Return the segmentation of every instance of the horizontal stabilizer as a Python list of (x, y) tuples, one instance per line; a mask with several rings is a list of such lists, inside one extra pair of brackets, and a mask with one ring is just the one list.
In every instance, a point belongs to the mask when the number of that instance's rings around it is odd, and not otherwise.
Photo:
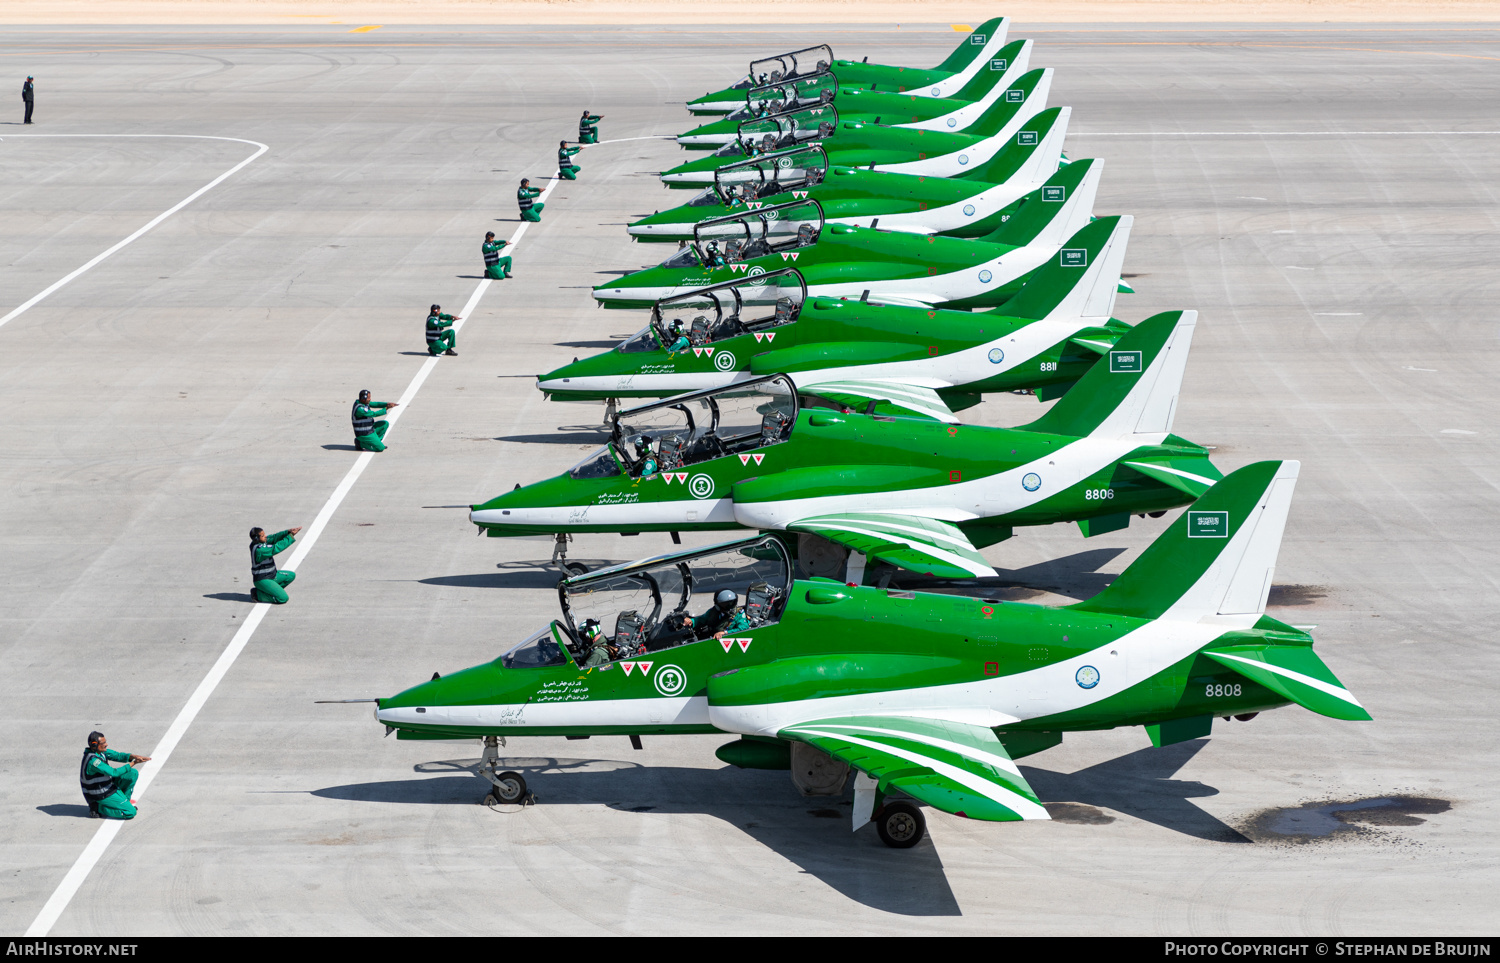
[(864, 381), (844, 380), (815, 383), (804, 387), (804, 392), (826, 398), (856, 411), (865, 411), (871, 401), (877, 402), (875, 413), (910, 415), (955, 424), (960, 421), (934, 389), (895, 381)]
[(863, 716), (811, 721), (783, 728), (777, 733), (781, 738), (807, 743), (877, 780), (880, 793), (899, 790), (939, 810), (964, 817), (992, 821), (1046, 820), (1051, 818), (992, 730), (964, 722), (896, 716)]
[(842, 513), (803, 518), (787, 525), (787, 530), (817, 535), (878, 560), (915, 572), (942, 578), (992, 577), (998, 575), (958, 527), (949, 522), (919, 516), (878, 513)]
[(1162, 455), (1144, 457), (1127, 460), (1123, 464), (1162, 483), (1181, 491), (1196, 500), (1223, 477), (1205, 457), (1176, 459)]
[(1370, 714), (1333, 674), (1309, 646), (1243, 645), (1203, 651), (1203, 655), (1215, 660), (1257, 683), (1314, 712), (1339, 720), (1366, 721), (1373, 719)]

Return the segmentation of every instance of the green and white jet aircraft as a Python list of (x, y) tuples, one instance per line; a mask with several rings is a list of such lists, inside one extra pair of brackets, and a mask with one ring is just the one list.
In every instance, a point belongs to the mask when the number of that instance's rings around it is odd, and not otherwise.
[(836, 165), (950, 178), (988, 161), (1014, 137), (1021, 125), (1046, 108), (1053, 70), (1035, 69), (1023, 75), (962, 132), (890, 126), (854, 119), (841, 119), (839, 109), (832, 104), (813, 105), (762, 118), (741, 122), (735, 139), (706, 156), (679, 165), (661, 173), (660, 178), (669, 188), (689, 189), (713, 184), (715, 170), (723, 164), (811, 142), (820, 142)]
[[(829, 395), (861, 408), (852, 398), (901, 397), (909, 408), (949, 421), (953, 412), (978, 402), (982, 393), (1034, 389), (1041, 401), (1056, 399), (1100, 359), (1129, 327), (1111, 317), (1133, 217), (1115, 216), (1098, 219), (1071, 236), (1002, 308), (980, 313), (944, 311), (825, 298), (807, 299), (805, 283), (794, 268), (702, 288), (656, 303), (648, 326), (613, 349), (539, 375), (537, 387), (555, 401), (578, 401), (664, 397), (678, 393), (714, 389), (773, 373), (791, 373), (801, 391)], [(916, 399), (935, 391), (947, 408), (936, 411)]]
[[(1170, 433), (1197, 312), (1161, 313), (1132, 328), (1037, 421), (1012, 429), (953, 424), (905, 415), (921, 408), (948, 414), (938, 393), (913, 386), (840, 383), (821, 387), (834, 398), (869, 397), (864, 413), (803, 405), (791, 377), (781, 375), (632, 408), (613, 415), (610, 441), (568, 472), (471, 506), (470, 520), (492, 537), (569, 533), (752, 529), (794, 532), (839, 566), (850, 551), (848, 581), (860, 582), (867, 559), (942, 577), (992, 576), (996, 573), (977, 550), (1010, 537), (1016, 527), (1075, 520), (1086, 537), (1124, 528), (1131, 514), (1159, 513), (1190, 503), (1221, 477), (1206, 449)], [(882, 401), (897, 415), (880, 414)]]
[(727, 113), (744, 103), (746, 91), (757, 86), (834, 70), (840, 74), (844, 85), (913, 92), (919, 96), (939, 98), (952, 96), (982, 70), (986, 70), (1005, 46), (1009, 24), (1008, 18), (993, 18), (980, 25), (937, 67), (929, 70), (834, 59), (831, 49), (825, 44), (751, 62), (748, 74), (734, 85), (689, 101), (688, 110), (694, 114)]
[[(503, 802), (526, 798), (525, 777), (502, 766), (498, 744), (515, 736), (596, 736), (665, 734), (740, 734), (716, 751), (720, 759), (742, 768), (785, 769), (805, 795), (840, 795), (854, 770), (853, 829), (872, 821), (889, 846), (913, 846), (924, 833), (924, 816), (901, 793), (944, 812), (988, 821), (1045, 820), (1048, 813), (1013, 761), (1059, 744), (1064, 733), (1142, 725), (1157, 746), (1208, 736), (1214, 717), (1244, 719), (1294, 703), (1333, 719), (1368, 720), (1370, 715), (1314, 652), (1308, 633), (1264, 614), (1299, 464), (1269, 460), (1241, 468), (1212, 487), (1102, 593), (1079, 604), (1058, 607), (793, 579), (787, 551), (773, 535), (611, 567), (560, 583), (561, 616), (492, 661), (442, 676), (376, 702), (375, 718), (401, 739), (484, 738), (481, 770)], [(744, 606), (730, 616), (712, 602), (725, 589)], [(584, 632), (588, 619), (598, 623), (603, 636), (590, 644)]]
[(822, 144), (815, 143), (725, 165), (715, 170), (715, 183), (686, 204), (650, 215), (627, 226), (633, 239), (646, 242), (673, 242), (693, 239), (695, 224), (745, 211), (807, 199), (818, 201), (828, 224), (847, 223), (907, 232), (977, 238), (995, 230), (1008, 218), (1009, 208), (1026, 194), (1041, 187), (1065, 162), (1062, 154), (1071, 108), (1048, 108), (1021, 125), (1009, 143), (986, 163), (971, 166), (962, 176), (949, 178), (885, 172), (845, 166), (831, 167)]
[(695, 225), (695, 240), (657, 265), (595, 286), (593, 296), (607, 308), (648, 308), (664, 298), (741, 276), (754, 277), (779, 268), (795, 266), (805, 279), (811, 296), (850, 297), (933, 308), (996, 307), (1014, 295), (1024, 280), (1091, 219), (1103, 162), (1086, 158), (1058, 170), (1040, 188), (1025, 195), (1003, 225), (981, 239), (953, 238), (839, 224), (826, 225), (821, 205), (811, 199), (750, 210)]
[(1017, 103), (1024, 99), (1019, 89), (1008, 89), (1027, 72), (1033, 43), (1028, 39), (1007, 44), (994, 59), (953, 97), (936, 98), (842, 86), (833, 72), (749, 90), (745, 104), (721, 119), (711, 121), (679, 135), (676, 142), (689, 149), (716, 149), (739, 138), (741, 123), (820, 104), (833, 104), (841, 120), (884, 124), (897, 128), (963, 132), (982, 117), (992, 104), (1009, 94)]

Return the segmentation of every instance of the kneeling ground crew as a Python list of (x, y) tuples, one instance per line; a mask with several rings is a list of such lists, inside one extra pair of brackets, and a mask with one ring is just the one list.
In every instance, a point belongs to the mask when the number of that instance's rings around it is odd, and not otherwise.
[(535, 202), (534, 198), (542, 193), (542, 189), (530, 188), (529, 179), (523, 178), (517, 193), (517, 197), (521, 220), (536, 222), (541, 221), (540, 214), (545, 207), (544, 203)]
[(583, 113), (579, 123), (579, 143), (590, 144), (598, 143), (598, 132), (595, 125), (602, 119), (602, 115), (593, 115), (586, 109)]
[(568, 148), (567, 143), (564, 139), (560, 144), (558, 151), (558, 162), (559, 176), (563, 179), (576, 180), (576, 175), (582, 168), (572, 162), (571, 157), (581, 151), (582, 147)]
[[(499, 252), (508, 244), (506, 240), (496, 240), (494, 232), (487, 232), (482, 247), (485, 269), (485, 277), (491, 279), (503, 279), (512, 277), (510, 270), (512, 262), (512, 258), (508, 256), (502, 257)], [(429, 318), (429, 337), (431, 340), (431, 318)], [(448, 336), (453, 338), (453, 332), (449, 331)]]
[(290, 547), (301, 528), (296, 527), (268, 537), (262, 528), (256, 527), (249, 531), (252, 566), (252, 597), (258, 603), (283, 604), (289, 600), (284, 588), (295, 580), (295, 573), (289, 570), (279, 571), (274, 561), (274, 556)]
[[(441, 313), (439, 304), (432, 304), (426, 321), (425, 332), (427, 348), (430, 355), (444, 354), (455, 357), (456, 333), (451, 326), (461, 318)], [(488, 265), (489, 253), (486, 248), (486, 262)], [(507, 269), (511, 258), (505, 258)]]
[(351, 417), (355, 438), (356, 448), (363, 451), (382, 452), (387, 449), (382, 440), (389, 427), (389, 422), (375, 419), (376, 415), (384, 414), (388, 409), (396, 407), (399, 403), (374, 402), (370, 400), (370, 392), (366, 389), (360, 392), (357, 400), (352, 407)]
[[(137, 815), (137, 809), (130, 797), (140, 773), (131, 766), (149, 761), (151, 758), (108, 749), (108, 743), (103, 733), (95, 731), (89, 734), (87, 747), (84, 751), (80, 771), (81, 789), (92, 816), (98, 818), (132, 819)], [(128, 763), (126, 767), (116, 768), (108, 765), (111, 761)]]

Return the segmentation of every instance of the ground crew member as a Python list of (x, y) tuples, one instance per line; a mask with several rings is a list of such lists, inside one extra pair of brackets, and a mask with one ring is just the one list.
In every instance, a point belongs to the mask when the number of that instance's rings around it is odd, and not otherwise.
[[(510, 270), (512, 263), (512, 258), (508, 256), (501, 257), (500, 252), (507, 244), (506, 240), (496, 240), (494, 232), (487, 232), (482, 247), (485, 269), (485, 277), (491, 279), (503, 279), (512, 277)], [(448, 331), (448, 336), (454, 336), (454, 332)], [(429, 325), (429, 338), (431, 329)]]
[(560, 143), (558, 151), (558, 162), (559, 176), (563, 179), (576, 180), (576, 175), (582, 168), (572, 163), (571, 157), (581, 151), (582, 147), (567, 148), (567, 143), (564, 139)]
[(360, 390), (358, 398), (352, 407), (351, 416), (357, 450), (381, 452), (387, 449), (382, 440), (389, 427), (389, 422), (382, 420), (376, 420), (375, 416), (385, 414), (388, 409), (396, 407), (398, 403), (374, 402), (370, 400), (370, 393), (368, 389)]
[(34, 77), (28, 76), (23, 83), (21, 94), (24, 106), (24, 124), (33, 124), (32, 117), (34, 102)]
[(295, 579), (295, 573), (289, 570), (279, 571), (273, 557), (290, 546), (301, 527), (296, 527), (268, 537), (262, 528), (256, 527), (249, 531), (252, 566), (252, 596), (255, 602), (282, 604), (288, 601), (288, 595), (283, 589)]
[(602, 115), (593, 115), (586, 109), (583, 113), (579, 123), (579, 143), (584, 144), (591, 144), (598, 143), (598, 132), (595, 125), (602, 119)]
[[(139, 777), (139, 772), (132, 766), (149, 761), (151, 758), (108, 749), (107, 740), (102, 732), (94, 731), (89, 734), (87, 746), (83, 754), (80, 772), (81, 788), (92, 818), (131, 819), (137, 815), (137, 809), (130, 795)], [(110, 761), (127, 763), (126, 767), (116, 768), (108, 765)]]
[[(455, 356), (456, 333), (451, 326), (461, 318), (441, 313), (439, 304), (433, 304), (426, 321), (425, 332), (428, 353), (433, 356), (441, 354)], [(506, 267), (509, 267), (510, 258), (505, 258)], [(486, 260), (488, 264), (489, 254), (486, 249)]]
[(536, 222), (541, 220), (540, 215), (546, 204), (534, 202), (534, 198), (542, 193), (542, 189), (530, 188), (529, 179), (523, 178), (517, 193), (517, 197), (521, 220)]

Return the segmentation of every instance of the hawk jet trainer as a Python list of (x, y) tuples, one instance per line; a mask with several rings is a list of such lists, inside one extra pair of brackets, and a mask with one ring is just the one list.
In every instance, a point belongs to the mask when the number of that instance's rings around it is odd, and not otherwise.
[(845, 224), (826, 225), (822, 207), (812, 199), (760, 208), (696, 224), (694, 241), (655, 266), (595, 286), (593, 296), (607, 308), (648, 308), (663, 299), (740, 276), (753, 277), (784, 267), (796, 267), (806, 282), (810, 296), (845, 297), (934, 308), (997, 307), (1014, 295), (1029, 274), (1056, 254), (1065, 241), (1090, 221), (1103, 163), (1096, 160), (1079, 160), (1055, 172), (1042, 187), (1025, 195), (1002, 226), (979, 239), (927, 236)]
[[(1039, 419), (1016, 429), (990, 428), (904, 416), (915, 407), (950, 415), (937, 393), (898, 386), (829, 385), (833, 397), (853, 395), (858, 387), (871, 396), (864, 412), (802, 405), (792, 378), (780, 375), (621, 411), (612, 417), (610, 442), (567, 472), (471, 507), (470, 520), (490, 537), (555, 534), (561, 546), (567, 533), (754, 529), (792, 532), (841, 566), (848, 555), (848, 581), (859, 582), (868, 559), (945, 578), (995, 575), (977, 549), (1005, 540), (1017, 527), (1075, 520), (1086, 537), (1124, 528), (1131, 514), (1159, 513), (1190, 503), (1221, 477), (1204, 448), (1170, 433), (1197, 312), (1155, 315), (1131, 329)], [(884, 399), (892, 399), (896, 415), (879, 413)]]
[[(610, 350), (539, 375), (537, 387), (556, 402), (665, 397), (685, 392), (709, 390), (776, 373), (792, 374), (800, 390), (831, 397), (859, 409), (870, 399), (904, 400), (909, 409), (946, 420), (990, 392), (1032, 389), (1043, 402), (1059, 397), (1103, 357), (1129, 327), (1111, 317), (1132, 220), (1130, 216), (1103, 217), (1077, 231), (1001, 308), (979, 313), (929, 309), (806, 296), (806, 285), (794, 268), (712, 285), (656, 303), (648, 326)], [(922, 400), (935, 391), (948, 410), (935, 410)]]
[(502, 802), (526, 798), (525, 778), (503, 767), (498, 745), (519, 736), (640, 736), (655, 734), (738, 734), (716, 751), (721, 760), (742, 768), (786, 770), (806, 796), (839, 796), (854, 775), (853, 829), (873, 821), (884, 843), (905, 848), (921, 840), (926, 820), (912, 799), (944, 812), (986, 821), (1046, 820), (1049, 814), (1013, 760), (1056, 746), (1067, 733), (1143, 725), (1156, 746), (1210, 735), (1214, 716), (1244, 720), (1293, 703), (1338, 720), (1369, 720), (1370, 715), (1315, 653), (1310, 635), (1264, 614), (1299, 464), (1269, 460), (1244, 467), (1213, 486), (1102, 593), (1082, 603), (1059, 607), (794, 579), (788, 552), (776, 536), (750, 538), (608, 568), (559, 583), (560, 616), (486, 663), (440, 676), (377, 702), (374, 718), (403, 739), (485, 739), (480, 769)]

